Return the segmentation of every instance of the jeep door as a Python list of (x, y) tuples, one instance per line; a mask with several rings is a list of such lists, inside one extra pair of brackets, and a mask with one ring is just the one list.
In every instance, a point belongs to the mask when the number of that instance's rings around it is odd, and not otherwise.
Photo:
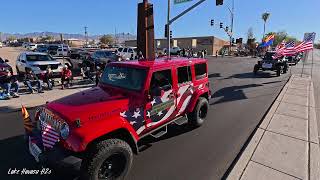
[(192, 97), (194, 90), (194, 86), (192, 82), (192, 77), (191, 66), (189, 65), (185, 66), (178, 66), (176, 69), (177, 79), (178, 83), (177, 94), (177, 103), (176, 116), (178, 116), (184, 113)]
[(146, 123), (147, 127), (155, 128), (155, 127), (168, 121), (175, 117), (176, 107), (176, 94), (174, 86), (174, 82), (172, 76), (172, 68), (167, 68), (169, 69), (165, 69), (153, 72), (152, 75), (149, 88), (149, 94), (151, 98), (146, 107)]

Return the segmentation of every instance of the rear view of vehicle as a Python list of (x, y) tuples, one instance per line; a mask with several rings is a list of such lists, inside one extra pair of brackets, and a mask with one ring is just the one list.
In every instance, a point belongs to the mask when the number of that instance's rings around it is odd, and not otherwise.
[(34, 44), (32, 43), (27, 46), (27, 50), (31, 51), (35, 51), (37, 47), (37, 44)]
[(288, 69), (288, 65), (286, 61), (281, 58), (274, 58), (275, 56), (275, 52), (273, 51), (268, 51), (270, 52), (266, 52), (266, 53), (262, 60), (260, 61), (258, 61), (257, 65), (256, 63), (253, 70), (254, 74), (257, 74), (259, 70), (266, 71), (275, 71), (277, 76), (280, 76), (282, 71), (282, 73), (286, 73)]

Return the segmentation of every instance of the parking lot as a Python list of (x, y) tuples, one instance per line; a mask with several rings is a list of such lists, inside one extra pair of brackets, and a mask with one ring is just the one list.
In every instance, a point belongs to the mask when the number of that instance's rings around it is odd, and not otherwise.
[[(129, 179), (219, 179), (223, 177), (234, 160), (237, 156), (250, 135), (269, 108), (288, 79), (290, 74), (286, 74), (276, 77), (274, 72), (262, 72), (255, 76), (252, 72), (253, 67), (257, 60), (256, 58), (244, 57), (239, 58), (229, 57), (222, 58), (208, 57), (208, 70), (211, 89), (213, 97), (210, 102), (210, 109), (207, 120), (204, 126), (196, 129), (190, 129), (184, 126), (170, 126), (167, 134), (158, 139), (148, 138), (144, 140), (141, 146), (143, 146), (142, 151), (139, 155), (134, 157), (134, 163), (129, 175)], [(0, 148), (5, 156), (1, 156), (1, 162), (7, 162), (1, 164), (1, 179), (8, 179), (7, 172), (10, 168), (19, 168), (38, 169), (39, 167), (34, 163), (32, 158), (28, 153), (24, 143), (23, 136), (24, 131), (20, 112), (14, 112), (0, 113), (0, 119), (2, 124), (0, 134)], [(59, 167), (58, 170), (53, 170), (51, 174), (45, 177), (35, 176), (31, 179), (72, 179), (77, 177), (77, 164), (73, 167), (63, 168)], [(9, 59), (10, 66), (15, 67), (15, 59), (17, 55), (21, 50), (7, 47), (0, 49), (0, 55), (4, 58)], [(25, 176), (11, 175), (9, 179), (22, 179), (26, 178)], [(49, 93), (61, 94), (62, 90), (58, 89)]]

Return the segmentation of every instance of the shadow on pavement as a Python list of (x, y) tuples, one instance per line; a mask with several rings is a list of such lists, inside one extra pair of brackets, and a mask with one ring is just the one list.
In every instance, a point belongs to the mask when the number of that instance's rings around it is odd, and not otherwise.
[(221, 77), (221, 74), (219, 73), (212, 73), (214, 74), (209, 74), (208, 77), (209, 78)]
[(262, 86), (264, 85), (256, 84), (247, 84), (249, 85), (237, 86), (226, 87), (219, 90), (213, 94), (213, 98), (223, 97), (217, 101), (215, 101), (209, 105), (217, 104), (225, 102), (234, 101), (238, 100), (247, 99), (246, 95), (244, 94), (243, 89), (252, 88)]
[(265, 72), (261, 71), (259, 72), (255, 75), (253, 72), (249, 72), (237, 74), (235, 74), (231, 76), (224, 78), (222, 79), (229, 79), (236, 78), (240, 79), (255, 78), (271, 78), (275, 76), (276, 75), (271, 72)]
[(168, 124), (168, 132), (164, 135), (159, 138), (153, 138), (152, 136), (148, 136), (143, 139), (142, 138), (140, 142), (139, 140), (139, 151), (142, 152), (146, 150), (152, 146), (152, 144), (163, 140), (172, 138), (188, 132), (190, 132), (195, 129), (187, 125), (189, 124), (178, 125), (174, 124), (170, 124), (169, 126)]

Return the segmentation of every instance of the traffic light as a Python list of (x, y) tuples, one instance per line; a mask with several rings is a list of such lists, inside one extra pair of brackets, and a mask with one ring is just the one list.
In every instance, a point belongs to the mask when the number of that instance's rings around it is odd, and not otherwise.
[(226, 26), (225, 31), (228, 32), (228, 26)]
[(170, 39), (172, 39), (172, 31), (170, 31)]
[(211, 26), (214, 26), (214, 21), (215, 20), (211, 19), (211, 24), (210, 22)]
[(216, 6), (223, 5), (223, 0), (216, 0)]
[(220, 28), (223, 28), (223, 24), (224, 23), (220, 22)]
[(168, 25), (165, 25), (165, 37), (168, 37)]

